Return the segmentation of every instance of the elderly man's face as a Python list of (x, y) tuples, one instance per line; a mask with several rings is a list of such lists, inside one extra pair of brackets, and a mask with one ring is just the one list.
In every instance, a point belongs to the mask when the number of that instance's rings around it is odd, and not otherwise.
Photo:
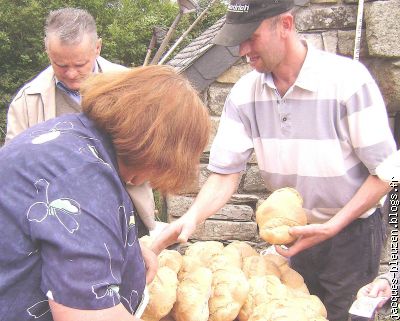
[(80, 43), (71, 45), (69, 44), (64, 44), (59, 41), (58, 37), (54, 35), (50, 35), (47, 44), (47, 53), (57, 79), (62, 82), (71, 90), (79, 90), (82, 83), (92, 72), (93, 70), (96, 58), (99, 56), (101, 48), (101, 39), (97, 40), (96, 44), (93, 44), (93, 40), (87, 35), (85, 35)]

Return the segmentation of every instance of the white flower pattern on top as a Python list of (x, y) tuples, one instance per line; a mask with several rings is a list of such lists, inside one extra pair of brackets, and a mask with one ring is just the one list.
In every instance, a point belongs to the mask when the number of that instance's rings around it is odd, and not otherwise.
[(49, 312), (50, 312), (49, 303), (48, 305), (48, 300), (44, 300), (36, 303), (30, 307), (26, 310), (28, 314), (36, 319), (38, 319), (40, 318)]
[(98, 162), (107, 166), (111, 168), (111, 165), (106, 162), (100, 157), (96, 147), (88, 144), (86, 147), (81, 147), (79, 150), (80, 153), (88, 155), (92, 157), (93, 156), (96, 158), (97, 162)]
[(136, 242), (137, 238), (135, 233), (130, 233), (131, 230), (135, 228), (135, 218), (134, 213), (132, 210), (129, 217), (127, 217), (126, 210), (125, 208), (122, 204), (119, 208), (119, 213), (123, 215), (125, 219), (126, 225), (125, 242), (124, 246), (126, 247), (128, 245), (129, 247), (133, 246)]
[(75, 126), (70, 122), (58, 122), (53, 128), (48, 131), (40, 130), (32, 132), (31, 136), (33, 136), (34, 137), (32, 141), (33, 144), (42, 144), (50, 141), (55, 139), (60, 136), (63, 131), (71, 130)]
[(74, 126), (72, 122), (66, 121), (64, 122), (59, 122), (56, 124), (49, 130), (40, 130), (34, 131), (30, 134), (33, 138), (32, 140), (32, 144), (43, 144), (53, 140), (57, 138), (63, 133), (69, 133), (78, 137), (81, 137), (90, 140), (97, 141), (98, 139), (92, 137), (82, 136), (77, 134), (73, 132)]
[(79, 224), (74, 216), (79, 215), (81, 211), (79, 203), (72, 199), (68, 198), (60, 198), (50, 201), (48, 196), (49, 182), (44, 179), (40, 179), (34, 183), (37, 193), (43, 195), (44, 201), (36, 202), (30, 206), (27, 212), (27, 219), (32, 222), (32, 221), (40, 223), (49, 217), (56, 217), (63, 227), (71, 234), (79, 229)]
[[(111, 276), (115, 280), (115, 284), (111, 284), (110, 282), (102, 282), (92, 285), (92, 291), (97, 299), (103, 299), (108, 297), (112, 297), (113, 304), (114, 306), (123, 300), (127, 303), (130, 313), (132, 314), (134, 313), (133, 306), (136, 306), (139, 301), (139, 296), (137, 291), (133, 290), (131, 291), (129, 300), (127, 299), (119, 293), (120, 289), (118, 280), (114, 274), (112, 270), (112, 260), (111, 255), (107, 246), (104, 242), (104, 245), (108, 254), (109, 260), (109, 268)], [(103, 287), (106, 286), (106, 288)], [(134, 303), (134, 305), (131, 304)]]
[[(107, 246), (108, 245), (104, 243), (104, 245), (108, 254), (109, 260), (109, 267), (110, 273), (116, 284), (111, 284), (108, 282), (103, 282), (92, 285), (92, 291), (95, 295), (97, 299), (101, 299), (107, 297), (107, 296), (112, 298), (114, 306), (116, 305), (115, 300), (116, 297), (119, 301), (119, 297), (120, 299), (119, 292), (119, 288), (118, 284), (118, 280), (113, 273), (112, 268), (112, 260), (111, 255)], [(106, 286), (105, 290), (104, 286)]]

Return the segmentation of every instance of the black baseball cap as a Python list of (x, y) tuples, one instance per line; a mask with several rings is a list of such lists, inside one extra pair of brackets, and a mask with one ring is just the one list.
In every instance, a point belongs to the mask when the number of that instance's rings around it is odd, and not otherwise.
[(290, 10), (294, 5), (293, 0), (231, 0), (227, 11), (225, 24), (223, 26), (212, 41), (215, 44), (225, 46), (235, 46), (250, 38), (253, 33), (259, 26), (264, 19), (273, 17)]

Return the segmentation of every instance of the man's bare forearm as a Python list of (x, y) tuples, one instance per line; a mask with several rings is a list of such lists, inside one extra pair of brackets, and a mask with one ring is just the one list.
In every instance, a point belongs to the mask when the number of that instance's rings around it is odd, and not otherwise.
[(336, 225), (336, 227), (339, 231), (349, 224), (354, 220), (360, 217), (364, 213), (376, 205), (382, 197), (388, 193), (391, 189), (389, 184), (381, 180), (376, 176), (370, 175), (363, 184), (353, 197), (330, 221), (330, 223)]
[(188, 215), (195, 219), (197, 225), (201, 223), (214, 214), (228, 202), (237, 189), (240, 177), (240, 173), (228, 174), (220, 174), (212, 173), (202, 187), (193, 204), (185, 215)]

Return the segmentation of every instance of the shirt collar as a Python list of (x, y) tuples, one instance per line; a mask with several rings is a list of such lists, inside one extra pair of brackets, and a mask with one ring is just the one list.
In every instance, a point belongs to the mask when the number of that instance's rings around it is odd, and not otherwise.
[(57, 87), (65, 92), (70, 95), (75, 96), (80, 96), (80, 92), (77, 90), (72, 90), (67, 87), (64, 83), (56, 79), (56, 85)]
[(306, 90), (312, 91), (314, 92), (318, 90), (318, 82), (319, 76), (318, 78), (319, 71), (318, 60), (317, 58), (319, 54), (317, 49), (310, 44), (310, 43), (305, 40), (303, 40), (307, 48), (307, 52), (305, 60), (298, 76), (296, 80), (295, 85), (302, 88)]

